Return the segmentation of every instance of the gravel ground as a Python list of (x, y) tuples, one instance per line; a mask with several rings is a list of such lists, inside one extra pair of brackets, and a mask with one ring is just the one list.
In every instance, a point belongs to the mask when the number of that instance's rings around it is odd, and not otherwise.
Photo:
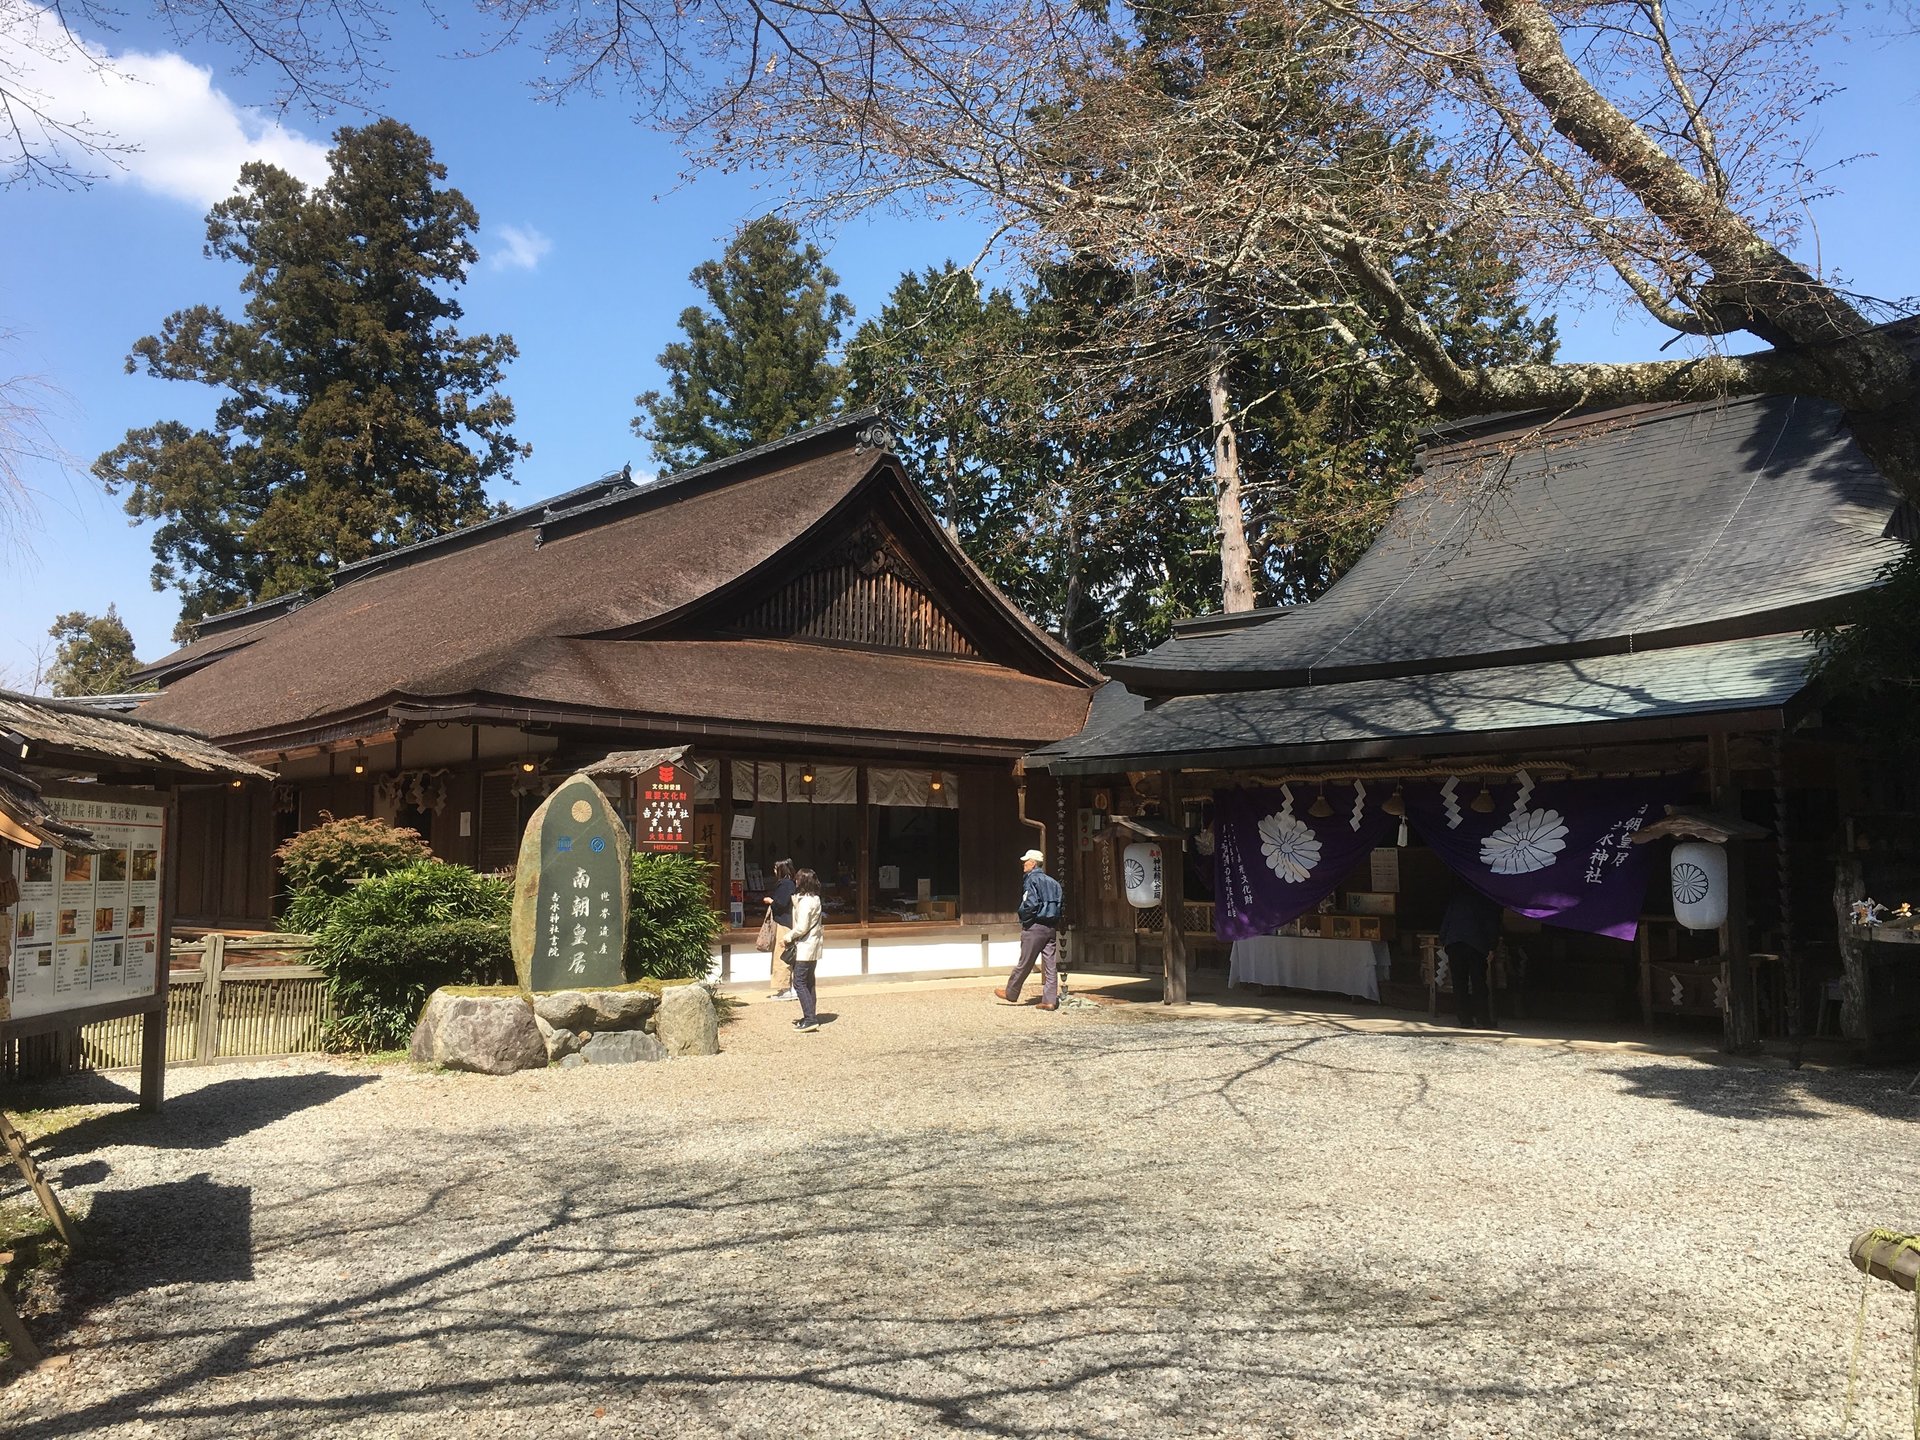
[[(102, 1115), (42, 1146), (94, 1235), (52, 1345), (66, 1359), (0, 1390), (0, 1416), (13, 1437), (550, 1436), (1784, 1436), (1837, 1435), (1859, 1284), (1844, 1247), (1867, 1224), (1920, 1225), (1915, 1136), (1920, 1103), (1894, 1074), (1790, 1072), (1625, 1052), (1076, 1006), (1052, 1016), (992, 1004), (979, 983), (826, 992), (835, 1020), (812, 1037), (791, 1032), (792, 1006), (749, 1003), (714, 1059), (482, 1078), (300, 1060), (177, 1071), (164, 1116)], [(1867, 1330), (1864, 1435), (1902, 1435), (1910, 1304), (1877, 1285)]]

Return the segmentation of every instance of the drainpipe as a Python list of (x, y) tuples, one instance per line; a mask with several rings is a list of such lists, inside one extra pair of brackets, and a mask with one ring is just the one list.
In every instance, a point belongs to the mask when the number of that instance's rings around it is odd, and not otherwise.
[(1018, 817), (1021, 824), (1031, 827), (1039, 832), (1038, 843), (1033, 847), (1045, 854), (1048, 850), (1048, 827), (1044, 821), (1029, 818), (1026, 811), (1027, 788), (1024, 761), (1016, 761), (1014, 771), (1017, 781)]

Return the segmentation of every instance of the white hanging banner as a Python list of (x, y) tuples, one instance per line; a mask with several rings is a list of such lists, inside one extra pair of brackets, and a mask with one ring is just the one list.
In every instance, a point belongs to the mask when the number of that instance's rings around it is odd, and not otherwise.
[(876, 767), (868, 767), (868, 791), (870, 804), (902, 808), (958, 809), (957, 777), (950, 773)]
[[(785, 768), (786, 797), (789, 803), (834, 804), (857, 804), (858, 768), (851, 765), (818, 765), (788, 764)], [(806, 777), (812, 775), (811, 783)]]

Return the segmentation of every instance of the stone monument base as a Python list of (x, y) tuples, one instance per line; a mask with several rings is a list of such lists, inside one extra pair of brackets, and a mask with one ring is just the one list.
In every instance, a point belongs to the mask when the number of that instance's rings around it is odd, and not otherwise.
[(507, 987), (450, 987), (435, 991), (425, 1006), (411, 1041), (410, 1058), (417, 1062), (480, 1073), (501, 1074), (550, 1065), (621, 1064), (718, 1053), (717, 1016), (710, 992), (699, 983), (643, 981), (613, 989), (552, 991), (532, 995)]

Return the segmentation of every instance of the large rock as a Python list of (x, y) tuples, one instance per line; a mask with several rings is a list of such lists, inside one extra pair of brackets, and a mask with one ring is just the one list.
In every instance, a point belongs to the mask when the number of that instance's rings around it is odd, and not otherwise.
[(532, 1004), (537, 1017), (555, 1028), (572, 1031), (590, 1028), (596, 1009), (588, 995), (576, 990), (562, 990), (534, 995)]
[(718, 1019), (711, 994), (703, 984), (691, 983), (668, 988), (662, 994), (654, 1023), (654, 1031), (671, 1056), (711, 1055), (718, 1053)]
[(528, 1068), (544, 1068), (550, 1057), (528, 1000), (522, 996), (482, 996), (454, 994), (441, 989), (430, 997), (412, 1038), (409, 1055), (413, 1060), (459, 1070), (498, 1075)]
[(597, 1031), (615, 1031), (642, 1028), (661, 1002), (659, 995), (649, 990), (607, 990), (592, 992), (582, 997), (590, 1004), (590, 1018), (582, 1027)]
[(624, 1030), (595, 1033), (579, 1048), (578, 1057), (591, 1065), (620, 1064), (666, 1060), (669, 1056), (666, 1047), (653, 1035), (641, 1030)]
[(550, 1062), (556, 1062), (578, 1050), (582, 1040), (582, 1033), (552, 1025), (540, 1015), (536, 1005), (534, 1018)]

